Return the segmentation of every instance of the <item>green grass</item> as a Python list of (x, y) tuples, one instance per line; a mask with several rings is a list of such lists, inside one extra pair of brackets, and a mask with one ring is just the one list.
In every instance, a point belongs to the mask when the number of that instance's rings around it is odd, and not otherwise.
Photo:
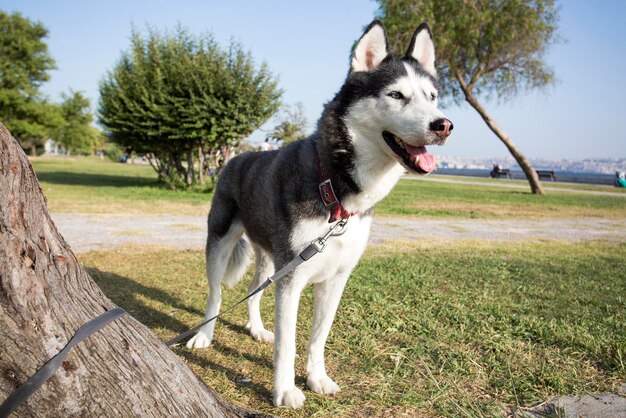
[(30, 160), (33, 166), (48, 202), (49, 210), (55, 212), (108, 213), (141, 213), (193, 215), (207, 215), (212, 194), (206, 192), (194, 191), (179, 191), (168, 189), (158, 182), (156, 172), (148, 165), (122, 164), (95, 158), (77, 157), (73, 158), (57, 157), (45, 157)]
[(626, 211), (626, 196), (619, 194), (601, 195), (552, 191), (543, 196), (537, 196), (525, 190), (493, 186), (491, 182), (485, 182), (485, 185), (477, 185), (457, 183), (446, 183), (405, 179), (399, 181), (391, 193), (376, 206), (376, 213), (386, 215), (404, 215), (437, 217), (486, 218), (543, 218), (586, 217), (623, 218)]
[[(244, 306), (218, 323), (214, 347), (200, 351), (176, 350), (196, 373), (228, 401), (280, 416), (402, 416), (498, 416), (510, 405), (528, 405), (554, 395), (613, 390), (626, 377), (626, 244), (593, 243), (575, 244), (550, 243), (492, 244), (460, 241), (454, 245), (405, 246), (402, 250), (379, 247), (368, 250), (349, 280), (327, 347), (327, 368), (343, 390), (335, 397), (320, 396), (306, 390), (307, 402), (302, 410), (294, 411), (271, 406), (272, 370), (272, 345), (255, 343), (245, 332), (246, 315)], [(207, 288), (202, 254), (198, 251), (170, 251), (139, 247), (81, 255), (81, 259), (100, 286), (111, 299), (156, 332), (164, 341), (202, 320)], [(297, 385), (304, 388), (307, 338), (310, 325), (312, 296), (309, 288), (302, 297), (298, 327)], [(248, 279), (232, 290), (224, 292), (226, 307), (245, 295)], [(273, 298), (266, 294), (263, 301), (263, 316), (269, 328), (273, 328)], [(250, 383), (240, 383), (241, 377), (251, 379)]]
[[(50, 210), (56, 212), (153, 214), (206, 215), (210, 206), (211, 194), (197, 191), (186, 192), (170, 190), (160, 185), (151, 167), (117, 163), (93, 158), (35, 158), (32, 162), (48, 201)], [(591, 217), (622, 218), (626, 212), (626, 198), (623, 194), (605, 195), (551, 191), (545, 196), (535, 196), (526, 190), (492, 186), (504, 182), (482, 179), (485, 185), (472, 185), (410, 180), (406, 179), (400, 181), (390, 194), (375, 207), (378, 215), (397, 215), (438, 217), (485, 218), (532, 218)], [(606, 186), (584, 186), (587, 190), (606, 191)]]

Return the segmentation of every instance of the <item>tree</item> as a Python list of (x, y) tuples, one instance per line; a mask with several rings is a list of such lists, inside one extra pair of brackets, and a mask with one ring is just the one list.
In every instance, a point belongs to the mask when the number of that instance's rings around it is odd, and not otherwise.
[(80, 92), (76, 92), (70, 91), (69, 94), (62, 93), (62, 102), (60, 105), (60, 109), (63, 119), (63, 123), (59, 128), (55, 139), (62, 143), (67, 151), (68, 155), (72, 152), (84, 154), (91, 154), (95, 145), (100, 139), (100, 133), (97, 128), (91, 125), (94, 119), (90, 107), (90, 101)]
[(305, 137), (308, 122), (304, 113), (304, 108), (301, 102), (297, 102), (295, 106), (283, 106), (279, 122), (273, 129), (270, 134), (272, 137), (283, 141), (283, 146), (290, 143)]
[(41, 94), (39, 90), (41, 84), (49, 79), (49, 71), (55, 68), (55, 62), (49, 54), (47, 46), (44, 40), (48, 34), (47, 29), (40, 23), (33, 22), (24, 17), (19, 13), (8, 14), (0, 10), (0, 116), (2, 120), (14, 133), (24, 148), (29, 148), (33, 156), (37, 147), (41, 147), (50, 134), (62, 122), (56, 105), (49, 103)]
[[(261, 125), (277, 110), (282, 92), (277, 88), (277, 82), (264, 63), (257, 67), (250, 53), (243, 50), (241, 45), (232, 42), (225, 51), (220, 48), (211, 36), (192, 36), (184, 28), (179, 28), (174, 35), (161, 34), (151, 29), (145, 38), (133, 32), (130, 50), (123, 53), (119, 63), (105, 76), (100, 85), (100, 119), (112, 141), (128, 149), (151, 156), (150, 160), (161, 179), (188, 186), (196, 183), (194, 156), (198, 156), (202, 168), (205, 154), (213, 149), (236, 145)], [(199, 177), (204, 172), (203, 168), (198, 171)]]
[(500, 101), (512, 97), (522, 89), (542, 88), (554, 82), (554, 72), (542, 61), (547, 48), (557, 40), (558, 9), (552, 0), (379, 0), (379, 14), (391, 34), (390, 43), (394, 47), (407, 44), (416, 22), (427, 21), (435, 34), (437, 49), (437, 65), (442, 80), (443, 94), (453, 102), (458, 104), (464, 99), (478, 112), (488, 126), (505, 145), (525, 173), (533, 193), (543, 194), (541, 183), (530, 163), (505, 132), (493, 119), (479, 100), (481, 96), (489, 98), (495, 95)]
[[(59, 234), (46, 209), (46, 202), (31, 166), (19, 146), (4, 126), (0, 124), (0, 247), (0, 383), (0, 400), (4, 400), (20, 386), (45, 363), (62, 349), (80, 326), (115, 306), (95, 284), (73, 254), (69, 246)], [(255, 416), (252, 412), (228, 404), (200, 381), (186, 365), (142, 324), (126, 314), (92, 335), (72, 349), (62, 366), (30, 399), (16, 409), (16, 413), (22, 417), (93, 416), (189, 416), (226, 417)]]

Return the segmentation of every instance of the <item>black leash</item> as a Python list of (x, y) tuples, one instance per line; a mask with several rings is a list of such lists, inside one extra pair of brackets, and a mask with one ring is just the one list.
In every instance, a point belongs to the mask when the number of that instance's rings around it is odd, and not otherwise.
[(117, 307), (110, 310), (81, 326), (67, 344), (58, 354), (53, 357), (32, 376), (6, 399), (0, 406), (0, 418), (8, 417), (11, 412), (25, 401), (40, 387), (51, 377), (62, 364), (72, 347), (79, 343), (89, 336), (102, 328), (126, 313), (123, 309)]
[[(328, 232), (324, 235), (311, 242), (303, 251), (290, 262), (278, 271), (272, 276), (267, 279), (257, 288), (245, 297), (233, 305), (214, 316), (206, 320), (187, 331), (167, 341), (165, 344), (169, 347), (188, 337), (205, 325), (212, 321), (216, 320), (220, 316), (229, 312), (242, 303), (266, 288), (274, 282), (279, 280), (284, 276), (293, 271), (297, 267), (317, 254), (323, 252), (326, 246), (326, 242), (329, 237), (342, 235), (345, 232), (348, 219), (347, 217), (340, 220), (329, 228)], [(340, 230), (335, 231), (336, 227)]]

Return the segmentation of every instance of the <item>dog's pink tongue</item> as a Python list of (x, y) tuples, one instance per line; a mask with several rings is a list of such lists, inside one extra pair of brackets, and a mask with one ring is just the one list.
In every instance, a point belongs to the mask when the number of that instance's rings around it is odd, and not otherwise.
[(413, 161), (417, 160), (416, 162), (418, 167), (424, 172), (429, 173), (436, 169), (436, 161), (433, 155), (429, 154), (425, 146), (416, 147), (405, 143), (405, 147)]

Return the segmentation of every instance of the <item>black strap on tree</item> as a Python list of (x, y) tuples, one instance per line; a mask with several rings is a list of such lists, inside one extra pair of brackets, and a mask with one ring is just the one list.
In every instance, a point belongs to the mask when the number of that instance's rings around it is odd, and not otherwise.
[(54, 374), (61, 365), (71, 349), (73, 347), (95, 332), (99, 330), (121, 316), (126, 312), (122, 309), (117, 307), (110, 310), (81, 326), (67, 344), (58, 354), (53, 357), (32, 376), (6, 399), (0, 406), (0, 418), (8, 417), (10, 413), (25, 401)]

